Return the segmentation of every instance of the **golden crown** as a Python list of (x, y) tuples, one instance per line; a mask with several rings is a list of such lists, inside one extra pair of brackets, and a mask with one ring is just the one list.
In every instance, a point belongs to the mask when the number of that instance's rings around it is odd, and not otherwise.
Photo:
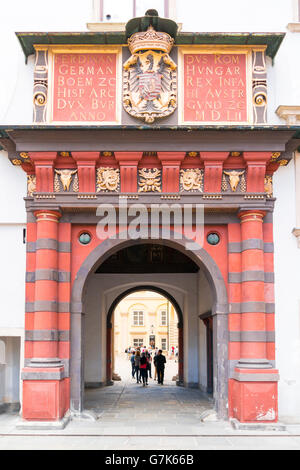
[(151, 24), (146, 32), (138, 32), (133, 34), (128, 40), (128, 44), (131, 54), (133, 54), (139, 51), (144, 50), (152, 49), (153, 50), (159, 50), (168, 53), (170, 52), (174, 43), (174, 40), (168, 33), (155, 31)]

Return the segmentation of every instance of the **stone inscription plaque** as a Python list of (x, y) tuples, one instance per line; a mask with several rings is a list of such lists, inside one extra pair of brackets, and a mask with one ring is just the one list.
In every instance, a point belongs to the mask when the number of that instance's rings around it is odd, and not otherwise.
[(247, 101), (247, 61), (246, 54), (223, 53), (202, 53), (200, 54), (184, 54), (184, 96), (183, 119), (186, 122), (204, 122), (209, 123), (248, 122)]
[(116, 85), (117, 54), (113, 53), (56, 53), (54, 57), (53, 84), (52, 119), (55, 122), (117, 122), (116, 101), (117, 92)]

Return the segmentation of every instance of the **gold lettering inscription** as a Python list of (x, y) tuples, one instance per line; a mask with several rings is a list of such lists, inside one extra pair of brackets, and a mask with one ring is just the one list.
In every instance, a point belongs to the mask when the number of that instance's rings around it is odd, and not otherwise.
[(247, 121), (246, 71), (246, 58), (245, 54), (223, 54), (185, 54), (184, 59), (184, 121), (224, 122)]
[(99, 54), (95, 53), (75, 54), (55, 54), (54, 81), (53, 114), (53, 121), (116, 121), (116, 54), (107, 53)]

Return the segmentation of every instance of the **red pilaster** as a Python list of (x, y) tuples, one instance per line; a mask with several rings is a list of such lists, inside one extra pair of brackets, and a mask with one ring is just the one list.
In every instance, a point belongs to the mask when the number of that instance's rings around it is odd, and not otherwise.
[(34, 162), (36, 178), (36, 192), (53, 192), (53, 171), (54, 161), (57, 155), (56, 152), (30, 152), (29, 155), (32, 161)]
[(204, 162), (204, 191), (211, 193), (217, 193), (221, 192), (222, 174), (224, 161), (228, 158), (229, 152), (201, 152), (200, 155), (201, 158)]
[(96, 188), (96, 171), (95, 169), (97, 160), (99, 159), (99, 152), (72, 152), (72, 156), (77, 164), (78, 170), (79, 188), (79, 192), (86, 192), (91, 193), (95, 192)]
[(179, 178), (180, 166), (185, 157), (185, 152), (158, 152), (157, 155), (162, 164), (162, 192), (174, 193), (179, 191)]
[(139, 160), (142, 158), (142, 152), (115, 152), (115, 158), (119, 163), (120, 169), (121, 191), (127, 193), (133, 193), (137, 192), (137, 184), (138, 176), (137, 169)]
[(266, 172), (266, 167), (267, 163), (270, 159), (272, 154), (271, 152), (244, 152), (243, 156), (247, 164), (247, 192), (264, 192), (264, 180)]

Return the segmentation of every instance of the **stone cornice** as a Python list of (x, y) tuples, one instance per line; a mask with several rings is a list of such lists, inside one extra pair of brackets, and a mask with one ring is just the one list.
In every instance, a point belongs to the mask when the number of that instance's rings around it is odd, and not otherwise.
[(288, 143), (295, 141), (294, 137), (299, 130), (300, 126), (170, 126), (102, 126), (61, 126), (57, 128), (53, 126), (14, 126), (8, 127), (0, 126), (0, 145), (3, 138), (7, 147), (7, 137), (11, 142), (9, 149), (9, 157), (18, 152), (89, 151), (87, 152), (100, 151), (142, 152), (151, 151), (165, 152), (176, 151), (206, 151), (210, 152), (241, 151), (263, 151), (280, 152), (285, 151)]
[(276, 109), (276, 113), (278, 116), (286, 121), (287, 125), (296, 125), (299, 123), (300, 119), (300, 105), (281, 105)]

